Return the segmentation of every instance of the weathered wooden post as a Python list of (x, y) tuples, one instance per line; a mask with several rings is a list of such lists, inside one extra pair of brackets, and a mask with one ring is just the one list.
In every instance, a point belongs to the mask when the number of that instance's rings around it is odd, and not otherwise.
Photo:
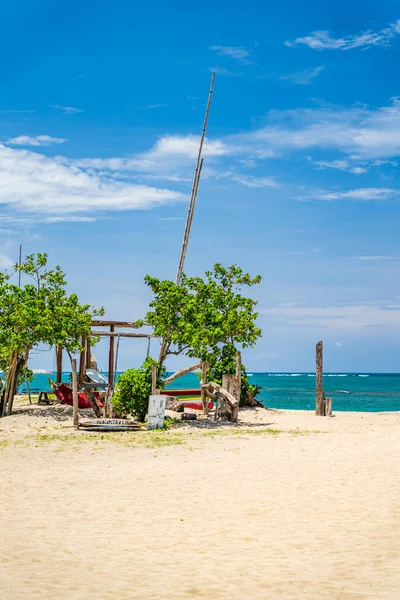
[(86, 341), (86, 369), (91, 368), (91, 347), (90, 336)]
[(86, 341), (84, 337), (82, 337), (82, 341), (81, 343), (83, 348), (80, 353), (79, 373), (79, 377), (78, 381), (80, 386), (84, 381), (85, 373), (86, 357), (85, 359), (86, 351)]
[(62, 377), (62, 355), (63, 351), (61, 346), (57, 346), (56, 355), (56, 383), (61, 383)]
[[(110, 388), (112, 388), (114, 384), (114, 335), (110, 335), (109, 356), (108, 379)], [(114, 324), (110, 324), (110, 334), (113, 334), (115, 329)]]
[(316, 344), (316, 416), (325, 416), (325, 401), (323, 389), (323, 342), (321, 341)]
[(201, 387), (201, 397), (203, 408), (203, 414), (207, 416), (208, 416), (209, 413), (208, 408), (208, 398), (205, 390), (202, 386), (206, 384), (207, 382), (207, 375), (208, 363), (206, 362), (202, 362), (202, 366)]
[(156, 394), (157, 382), (157, 363), (153, 363), (152, 366), (152, 374), (151, 391), (151, 395), (155, 395)]
[(237, 396), (238, 402), (240, 405), (241, 389), (241, 377), (242, 367), (241, 352), (237, 350), (236, 363), (236, 382)]
[(332, 416), (332, 398), (328, 397), (325, 400), (325, 416)]
[(78, 401), (79, 403), (78, 394), (77, 369), (76, 364), (76, 358), (71, 359), (72, 375), (72, 380), (73, 402), (73, 423), (74, 427), (79, 428), (79, 422)]

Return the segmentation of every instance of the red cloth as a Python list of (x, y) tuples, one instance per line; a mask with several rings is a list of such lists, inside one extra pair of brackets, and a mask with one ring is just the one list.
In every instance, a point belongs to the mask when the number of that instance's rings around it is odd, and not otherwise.
[[(54, 386), (53, 390), (58, 399), (62, 402), (69, 405), (73, 406), (73, 398), (72, 389), (65, 384), (61, 383)], [(78, 393), (78, 404), (79, 408), (91, 408), (91, 404), (86, 395), (82, 393)], [(96, 390), (94, 393), (97, 402), (100, 407), (104, 407), (100, 400), (99, 394)]]

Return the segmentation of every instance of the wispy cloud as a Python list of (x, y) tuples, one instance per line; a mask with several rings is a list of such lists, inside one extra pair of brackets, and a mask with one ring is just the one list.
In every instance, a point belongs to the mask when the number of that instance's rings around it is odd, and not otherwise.
[(337, 191), (331, 192), (324, 190), (315, 190), (303, 195), (297, 197), (297, 200), (307, 201), (308, 200), (335, 201), (341, 200), (360, 201), (383, 201), (392, 200), (400, 197), (400, 190), (387, 188), (360, 188), (346, 191)]
[(293, 41), (285, 41), (285, 46), (294, 47), (301, 45), (305, 45), (312, 49), (319, 50), (348, 50), (356, 48), (367, 48), (373, 46), (387, 46), (394, 37), (400, 33), (400, 20), (399, 20), (378, 31), (368, 30), (355, 35), (351, 35), (341, 38), (332, 37), (329, 31), (320, 30), (312, 32), (309, 36), (300, 37)]
[(289, 326), (303, 328), (329, 329), (344, 332), (361, 331), (366, 329), (387, 327), (390, 331), (393, 327), (400, 327), (400, 306), (369, 304), (354, 304), (356, 305), (314, 307), (290, 306), (279, 306), (275, 308), (264, 309), (260, 309), (258, 313), (276, 318), (280, 322)]
[(225, 56), (236, 60), (240, 64), (244, 65), (253, 64), (248, 58), (251, 54), (249, 50), (243, 47), (239, 47), (223, 46), (215, 45), (208, 48), (212, 51), (214, 51), (221, 56)]
[(295, 84), (303, 85), (307, 85), (311, 84), (314, 79), (324, 70), (325, 66), (316, 66), (318, 67), (309, 68), (304, 70), (279, 77), (279, 79), (283, 80), (287, 80)]
[(112, 173), (90, 172), (66, 159), (49, 157), (29, 150), (15, 149), (0, 144), (0, 203), (19, 212), (23, 211), (27, 214), (40, 214), (52, 217), (60, 217), (68, 215), (85, 216), (85, 212), (96, 213), (111, 211), (148, 210), (159, 205), (166, 205), (186, 200), (186, 196), (175, 190), (128, 183), (115, 177)]
[(29, 136), (25, 135), (21, 135), (13, 138), (8, 139), (6, 143), (10, 145), (33, 146), (49, 146), (53, 144), (61, 144), (66, 142), (66, 139), (53, 137), (47, 135)]
[(170, 105), (168, 104), (152, 104), (148, 105), (144, 108), (150, 109), (154, 109), (167, 107)]
[(58, 216), (48, 217), (43, 220), (46, 222), (52, 223), (67, 222), (96, 222), (97, 218), (95, 217), (83, 216), (63, 215), (65, 216)]
[(390, 254), (386, 255), (368, 255), (353, 257), (358, 260), (365, 261), (387, 261), (400, 260), (400, 254)]
[(10, 110), (0, 110), (0, 114), (12, 114), (31, 113), (36, 113), (37, 111), (33, 109), (27, 109), (17, 110), (14, 109)]
[(84, 111), (85, 110), (70, 106), (50, 105), (53, 108), (60, 110), (65, 113), (68, 114), (72, 114), (84, 112)]
[(222, 67), (216, 66), (212, 67), (211, 66), (208, 70), (213, 73), (216, 73), (217, 75), (231, 77), (243, 77), (244, 75), (243, 73), (239, 72), (234, 72)]
[(369, 170), (364, 167), (359, 166), (355, 166), (348, 160), (334, 160), (332, 161), (316, 161), (312, 163), (322, 169), (332, 169), (339, 170), (357, 175), (365, 173)]

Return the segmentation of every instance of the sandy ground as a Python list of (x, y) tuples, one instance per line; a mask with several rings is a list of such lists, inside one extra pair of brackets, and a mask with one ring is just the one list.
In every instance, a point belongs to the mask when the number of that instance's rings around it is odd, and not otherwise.
[(300, 412), (272, 413), (261, 409), (241, 412), (240, 426), (207, 428), (196, 422), (181, 429), (152, 433), (105, 434), (76, 432), (70, 428), (70, 408), (17, 406), (17, 414), (0, 421), (1, 470), (0, 487), (1, 508), (0, 515), (1, 546), (0, 597), (8, 600), (165, 599), (177, 600), (191, 598), (276, 600), (281, 599), (349, 600), (368, 599), (399, 600), (400, 594), (400, 413), (372, 414), (339, 413), (331, 419)]

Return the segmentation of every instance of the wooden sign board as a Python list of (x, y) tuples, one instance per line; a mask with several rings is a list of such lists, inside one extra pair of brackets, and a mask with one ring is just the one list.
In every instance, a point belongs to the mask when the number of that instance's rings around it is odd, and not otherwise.
[(163, 428), (164, 424), (166, 401), (167, 395), (150, 395), (149, 399), (148, 412), (147, 430), (150, 430)]

